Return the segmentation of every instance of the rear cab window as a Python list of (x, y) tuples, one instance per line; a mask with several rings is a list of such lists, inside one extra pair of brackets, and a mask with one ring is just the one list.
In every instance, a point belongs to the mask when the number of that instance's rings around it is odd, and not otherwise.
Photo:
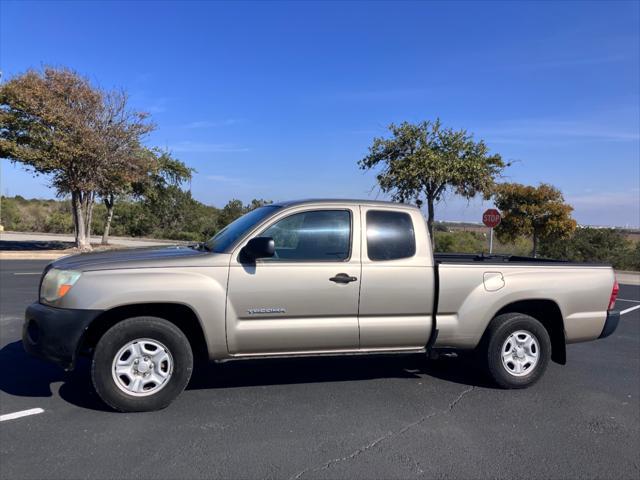
[(366, 214), (366, 230), (368, 258), (373, 261), (383, 261), (394, 260), (412, 257), (416, 254), (416, 246), (414, 226), (410, 215), (405, 212), (385, 210), (369, 210)]

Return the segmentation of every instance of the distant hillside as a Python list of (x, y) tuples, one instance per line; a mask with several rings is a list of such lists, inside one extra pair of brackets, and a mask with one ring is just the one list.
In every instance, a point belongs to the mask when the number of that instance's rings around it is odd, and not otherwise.
[[(161, 211), (143, 202), (133, 201), (122, 201), (116, 204), (112, 234), (118, 236), (197, 241), (205, 240), (242, 214), (260, 204), (259, 200), (245, 206), (238, 200), (232, 200), (223, 208), (209, 207), (188, 196), (179, 203), (173, 203)], [(542, 244), (541, 255), (552, 258), (611, 263), (617, 268), (628, 270), (640, 270), (640, 231), (604, 228), (580, 227), (571, 239)], [(74, 233), (69, 200), (26, 199), (20, 196), (12, 197), (2, 197), (0, 221), (6, 231), (57, 233)], [(435, 248), (436, 252), (488, 253), (488, 228), (481, 224), (458, 222), (435, 222)], [(494, 254), (530, 255), (532, 244), (530, 238), (520, 238), (513, 243), (503, 244), (494, 238)], [(92, 225), (93, 234), (102, 234), (106, 210), (104, 205), (96, 204)]]

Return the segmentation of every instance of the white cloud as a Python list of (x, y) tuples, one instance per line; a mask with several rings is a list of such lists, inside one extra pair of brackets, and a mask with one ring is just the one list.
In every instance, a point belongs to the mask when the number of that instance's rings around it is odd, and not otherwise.
[(636, 142), (640, 140), (640, 132), (632, 130), (612, 129), (608, 127), (594, 124), (590, 124), (572, 121), (533, 119), (529, 120), (518, 120), (492, 128), (479, 129), (477, 133), (493, 143), (527, 143), (533, 141), (538, 141), (542, 138), (561, 140), (589, 140), (623, 142)]
[(603, 192), (571, 195), (567, 195), (566, 200), (571, 204), (577, 207), (596, 207), (601, 208), (622, 207), (626, 208), (637, 209), (640, 204), (640, 196), (637, 189), (632, 189), (626, 192)]
[(247, 181), (246, 179), (231, 177), (224, 175), (214, 175), (206, 175), (205, 178), (213, 182), (226, 185), (227, 186), (221, 186), (218, 188), (224, 189), (228, 189), (228, 187), (236, 188), (241, 187), (245, 188), (250, 186), (251, 182)]
[(574, 207), (573, 217), (581, 224), (636, 227), (640, 226), (640, 195), (637, 189), (634, 188), (623, 191), (600, 192), (568, 194), (565, 197), (568, 203)]

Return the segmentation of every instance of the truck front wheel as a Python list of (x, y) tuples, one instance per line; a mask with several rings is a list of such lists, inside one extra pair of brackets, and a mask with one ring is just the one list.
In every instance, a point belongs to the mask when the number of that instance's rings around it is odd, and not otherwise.
[(528, 387), (540, 379), (547, 367), (551, 356), (551, 344), (548, 332), (540, 322), (531, 316), (519, 313), (507, 313), (495, 317), (489, 325), (485, 339), (483, 354), (486, 360), (489, 373), (496, 384), (503, 388), (511, 389)]
[(96, 391), (103, 401), (115, 410), (126, 412), (159, 410), (167, 406), (184, 390), (190, 379), (193, 367), (193, 355), (188, 339), (178, 327), (164, 319), (153, 317), (135, 317), (119, 322), (108, 330), (100, 339), (96, 347), (92, 362), (92, 380)]

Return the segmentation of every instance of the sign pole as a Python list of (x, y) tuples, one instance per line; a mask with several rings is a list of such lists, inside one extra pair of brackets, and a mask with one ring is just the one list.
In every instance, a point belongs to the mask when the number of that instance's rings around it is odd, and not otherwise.
[(493, 245), (493, 227), (491, 227), (490, 230), (490, 235), (489, 250), (489, 254), (492, 255)]

